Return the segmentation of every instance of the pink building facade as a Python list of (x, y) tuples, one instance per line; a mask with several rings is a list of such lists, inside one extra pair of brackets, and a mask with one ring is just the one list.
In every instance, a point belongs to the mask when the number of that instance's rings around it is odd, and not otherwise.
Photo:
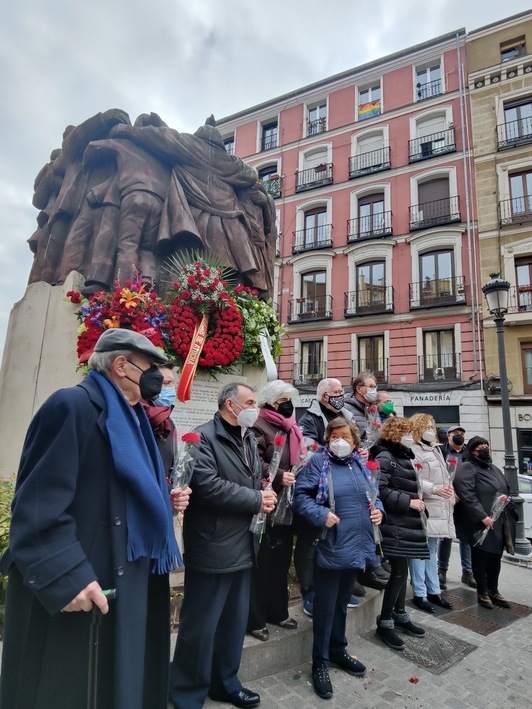
[(355, 373), (368, 369), (375, 373), (380, 387), (390, 391), (399, 412), (429, 411), (442, 428), (460, 422), (470, 434), (482, 431), (481, 358), (476, 228), (472, 180), (465, 43), (465, 32), (461, 30), (310, 85), (217, 122), (229, 149), (255, 167), (276, 204), (279, 237), (274, 300), (288, 332), (279, 366), (279, 376), (299, 388), (301, 408), (307, 406), (321, 377), (338, 377), (347, 389)]

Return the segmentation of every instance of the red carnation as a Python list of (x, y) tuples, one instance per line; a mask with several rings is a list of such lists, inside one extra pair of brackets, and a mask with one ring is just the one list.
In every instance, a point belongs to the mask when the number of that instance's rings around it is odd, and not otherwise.
[(81, 295), (79, 292), (75, 291), (68, 291), (66, 295), (70, 299), (73, 304), (79, 304), (81, 301)]
[(370, 462), (369, 460), (366, 464), (367, 469), (371, 471), (375, 471), (379, 469), (379, 465), (376, 461), (372, 460)]
[(274, 437), (274, 446), (277, 447), (284, 447), (284, 446), (286, 442), (286, 436), (282, 434), (279, 434)]
[(200, 441), (200, 435), (197, 433), (193, 432), (190, 432), (186, 433), (181, 436), (181, 440), (185, 443), (198, 444)]
[(415, 464), (414, 462), (414, 466), (417, 470), (421, 470), (423, 466), (421, 463), (417, 462)]
[(457, 464), (457, 459), (452, 458), (448, 458), (447, 461), (448, 464), (453, 465)]

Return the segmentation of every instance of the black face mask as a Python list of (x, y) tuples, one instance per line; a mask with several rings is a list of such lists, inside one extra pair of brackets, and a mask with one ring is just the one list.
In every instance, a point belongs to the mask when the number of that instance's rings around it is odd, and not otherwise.
[(479, 449), (476, 454), (479, 460), (483, 462), (487, 463), (491, 462), (491, 458), (489, 449)]
[[(153, 365), (146, 370), (143, 370), (131, 361), (130, 363), (142, 372), (138, 382), (142, 399), (149, 401), (157, 397), (161, 391), (164, 377), (157, 366)], [(128, 377), (127, 377), (131, 381), (135, 381)]]
[(459, 446), (463, 444), (465, 439), (463, 435), (458, 434), (451, 437), (454, 444)]
[(287, 402), (282, 402), (278, 405), (277, 410), (279, 414), (286, 418), (290, 418), (293, 414), (294, 408), (292, 401), (285, 401)]

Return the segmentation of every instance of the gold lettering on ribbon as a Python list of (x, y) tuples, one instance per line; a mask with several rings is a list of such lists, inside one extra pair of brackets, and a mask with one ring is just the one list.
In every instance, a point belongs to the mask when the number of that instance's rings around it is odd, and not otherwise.
[(190, 398), (190, 393), (192, 384), (198, 364), (199, 359), (205, 342), (208, 330), (209, 315), (204, 313), (201, 320), (196, 326), (192, 338), (192, 342), (183, 367), (177, 390), (177, 397), (180, 402), (187, 402)]

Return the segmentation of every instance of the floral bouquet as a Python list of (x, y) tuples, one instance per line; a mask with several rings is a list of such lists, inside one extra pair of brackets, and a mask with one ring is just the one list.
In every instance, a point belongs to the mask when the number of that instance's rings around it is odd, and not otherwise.
[[(280, 460), (286, 441), (286, 435), (282, 434), (278, 434), (274, 439), (274, 449), (268, 470), (268, 474), (263, 487), (264, 490), (269, 490), (273, 489), (273, 481), (278, 472)], [(258, 534), (260, 539), (262, 536), (267, 516), (266, 512), (260, 511), (254, 515), (249, 529), (255, 534)]]
[(190, 482), (192, 475), (193, 464), (197, 453), (200, 440), (200, 435), (194, 432), (190, 432), (182, 435), (180, 439), (180, 443), (176, 443), (176, 449), (171, 477), (172, 488), (178, 488), (183, 489), (187, 488)]
[[(414, 466), (416, 473), (418, 496), (421, 501), (423, 498), (423, 486), (422, 479), (420, 475), (420, 472), (423, 467), (422, 463), (416, 462)], [(423, 529), (426, 538), (428, 541), (427, 516), (425, 510), (420, 511), (420, 516)]]
[[(509, 496), (501, 493), (496, 493), (491, 509), (490, 516), (494, 523), (500, 516), (510, 500)], [(491, 528), (490, 527), (486, 527), (482, 530), (477, 531), (474, 535), (474, 546), (481, 545), (486, 538)]]
[[(379, 490), (379, 481), (380, 473), (379, 464), (375, 461), (368, 461), (365, 466), (366, 468), (365, 482), (366, 488), (366, 494), (370, 507), (370, 512), (375, 508), (375, 503), (377, 499)], [(382, 546), (381, 547), (382, 538), (381, 531), (378, 524), (373, 524), (374, 539), (376, 546), (379, 550), (379, 555), (383, 557)]]
[[(271, 513), (269, 518), (272, 525), (288, 525), (292, 523), (293, 519), (293, 513), (292, 509), (294, 490), (294, 485), (283, 486), (276, 505), (275, 510)], [(307, 448), (307, 452), (298, 463), (292, 466), (291, 471), (296, 477), (307, 464), (311, 458), (319, 449), (318, 443), (310, 443)]]
[(277, 314), (270, 301), (259, 300), (259, 291), (241, 285), (237, 285), (233, 292), (234, 299), (242, 316), (243, 322), (244, 345), (242, 350), (241, 359), (243, 363), (264, 368), (265, 362), (261, 347), (260, 338), (261, 334), (267, 333), (272, 358), (277, 361), (282, 353), (281, 341), (286, 332), (278, 320)]
[(452, 486), (454, 479), (458, 463), (457, 459), (451, 456), (447, 458), (446, 463), (449, 482), (449, 485)]

